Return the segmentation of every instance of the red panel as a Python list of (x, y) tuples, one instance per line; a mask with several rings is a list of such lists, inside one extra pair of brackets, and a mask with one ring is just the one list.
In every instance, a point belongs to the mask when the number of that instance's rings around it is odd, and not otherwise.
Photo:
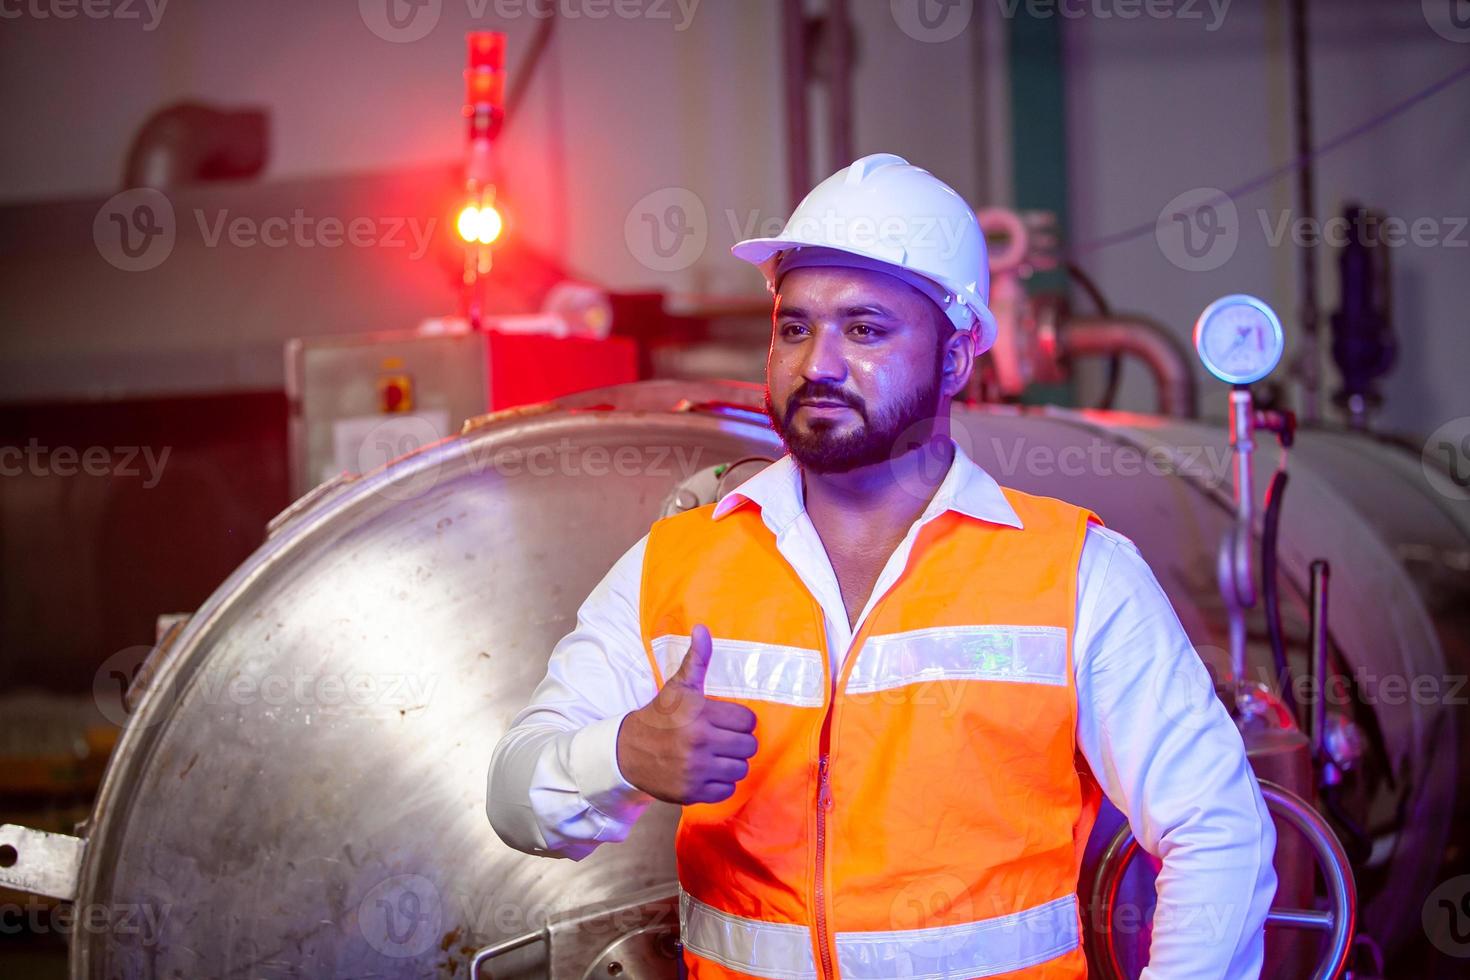
[(580, 338), (558, 338), (528, 334), (505, 334), (490, 332), (489, 337), (490, 410), (495, 410), (543, 401), (593, 388), (637, 380), (637, 345), (626, 337), (610, 337), (604, 340)]

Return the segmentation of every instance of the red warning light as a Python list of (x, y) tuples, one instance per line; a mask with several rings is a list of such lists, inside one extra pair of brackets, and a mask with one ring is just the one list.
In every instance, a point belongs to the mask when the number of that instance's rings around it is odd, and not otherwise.
[(505, 75), (504, 70), (505, 35), (498, 32), (470, 32), (467, 36), (467, 66), (464, 71), (465, 93), (464, 115), (469, 121), (469, 137), (471, 141), (492, 139), (498, 132), (504, 116)]
[(502, 71), (505, 48), (505, 34), (498, 32), (469, 32), (467, 36), (468, 52), (468, 65), (472, 68), (487, 68), (497, 72)]
[(501, 72), (482, 69), (471, 69), (465, 71), (467, 110), (487, 105), (499, 109), (504, 102), (504, 76)]
[(487, 203), (482, 206), (468, 205), (461, 210), (456, 222), (457, 229), (462, 239), (467, 243), (491, 244), (498, 238), (503, 228), (503, 219), (498, 210), (492, 205)]

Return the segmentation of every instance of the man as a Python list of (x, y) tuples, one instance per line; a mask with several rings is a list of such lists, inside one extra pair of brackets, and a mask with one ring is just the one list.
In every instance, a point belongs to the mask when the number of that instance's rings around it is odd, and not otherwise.
[(761, 267), (775, 296), (766, 409), (789, 454), (714, 503), (661, 521), (621, 558), (580, 608), (578, 625), (554, 649), (546, 677), (493, 753), (488, 816), (506, 843), (531, 853), (582, 858), (602, 842), (622, 840), (651, 799), (684, 804), (676, 840), (684, 960), (691, 976), (796, 978), (1085, 977), (1077, 887), (1081, 856), (1103, 791), (1122, 810), (1145, 849), (1163, 859), (1148, 978), (1249, 977), (1261, 971), (1263, 919), (1274, 892), (1274, 831), (1233, 722), (1216, 699), (1189, 707), (1185, 726), (1177, 703), (1210, 684), (1163, 592), (1133, 545), (1080, 506), (999, 487), (949, 436), (949, 406), (994, 338), (983, 237), (972, 209), (949, 187), (895, 155), (864, 156), (811, 191), (778, 238), (740, 242), (733, 253)]

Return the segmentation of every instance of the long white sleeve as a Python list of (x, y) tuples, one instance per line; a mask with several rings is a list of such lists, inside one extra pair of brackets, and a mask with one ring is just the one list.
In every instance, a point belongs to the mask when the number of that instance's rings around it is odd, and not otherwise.
[(601, 842), (623, 840), (653, 798), (629, 784), (618, 769), (615, 744), (623, 716), (649, 702), (657, 693), (642, 645), (638, 606), (646, 535), (620, 558), (579, 608), (576, 628), (561, 639), (552, 651), (546, 675), (494, 749), (488, 776), (487, 813), (496, 832), (509, 846), (533, 854), (581, 859)]
[(1124, 813), (1143, 848), (1161, 859), (1150, 961), (1140, 980), (1258, 978), (1262, 967), (1264, 920), (1277, 886), (1273, 860), (1276, 834), (1235, 725), (1213, 691), (1212, 682), (1153, 573), (1130, 540), (1114, 532), (1094, 527), (1089, 531), (1079, 574), (1079, 608), (1074, 646), (1079, 703), (1078, 740), (1083, 753), (1107, 797)]

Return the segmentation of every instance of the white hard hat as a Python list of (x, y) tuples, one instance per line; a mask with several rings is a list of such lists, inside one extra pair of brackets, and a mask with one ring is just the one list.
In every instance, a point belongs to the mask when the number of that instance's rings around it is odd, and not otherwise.
[(880, 153), (863, 157), (819, 183), (801, 202), (778, 237), (748, 239), (733, 246), (732, 254), (761, 268), (772, 292), (788, 268), (815, 264), (846, 265), (881, 269), (917, 286), (940, 306), (957, 329), (974, 331), (976, 354), (989, 349), (996, 339), (996, 321), (989, 308), (989, 273), (985, 239), (974, 211), (956, 191), (926, 171), (893, 154)]

